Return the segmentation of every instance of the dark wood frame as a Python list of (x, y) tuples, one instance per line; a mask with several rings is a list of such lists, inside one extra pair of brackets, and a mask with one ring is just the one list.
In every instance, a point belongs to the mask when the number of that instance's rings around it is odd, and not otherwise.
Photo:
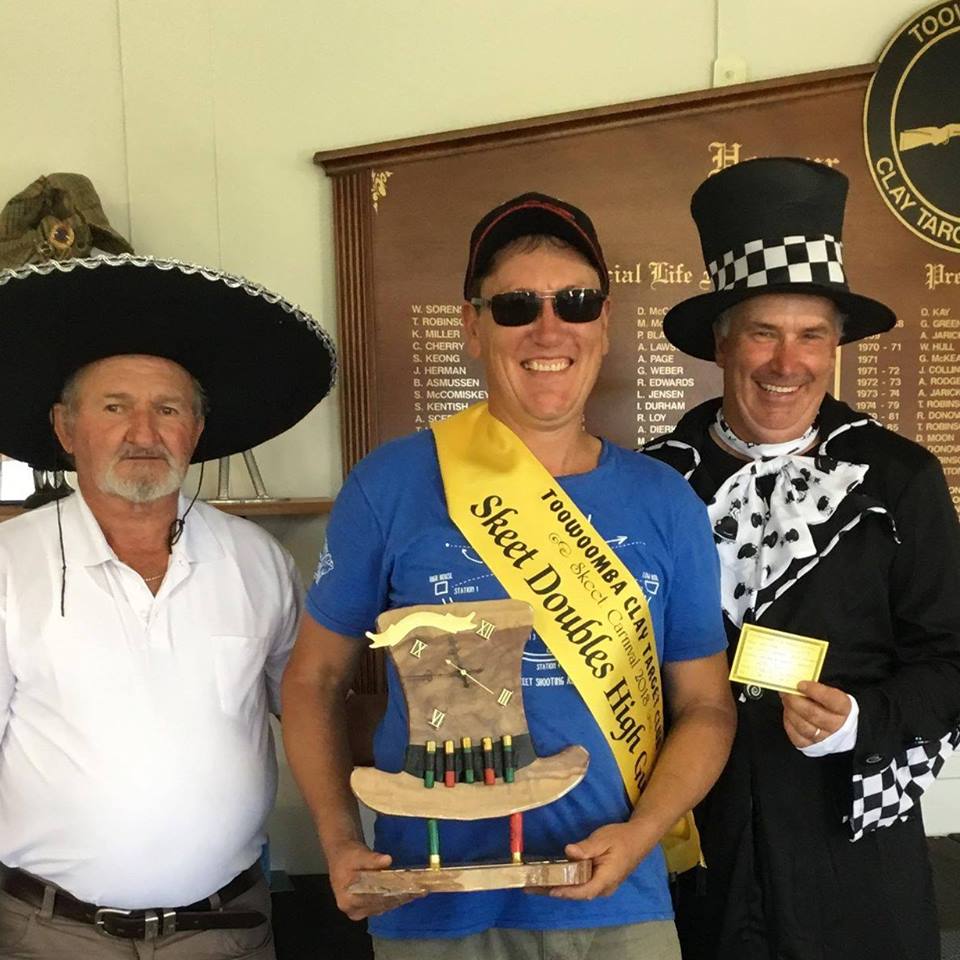
[(711, 112), (775, 99), (782, 100), (863, 85), (876, 69), (874, 63), (852, 67), (626, 103), (548, 116), (315, 153), (313, 160), (333, 179), (339, 352), (341, 369), (341, 444), (344, 474), (380, 441), (375, 390), (377, 361), (369, 333), (374, 299), (370, 266), (372, 229), (371, 176), (375, 170), (404, 163), (519, 143), (528, 143), (630, 125), (653, 122), (682, 113)]

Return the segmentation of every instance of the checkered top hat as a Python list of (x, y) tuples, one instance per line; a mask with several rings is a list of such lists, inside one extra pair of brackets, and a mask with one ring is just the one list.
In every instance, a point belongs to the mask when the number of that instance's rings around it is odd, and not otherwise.
[(843, 266), (842, 228), (848, 181), (844, 174), (818, 163), (795, 158), (761, 158), (734, 165), (707, 179), (692, 196), (691, 211), (699, 232), (704, 260), (716, 290), (676, 304), (664, 318), (664, 333), (669, 341), (689, 355), (712, 361), (715, 353), (712, 325), (722, 311), (749, 297), (767, 293), (805, 293), (823, 296), (835, 302), (846, 318), (842, 340), (843, 344), (891, 329), (896, 317), (889, 307), (849, 290)]
[(554, 236), (568, 243), (582, 254), (597, 271), (603, 294), (609, 293), (609, 277), (601, 247), (594, 226), (586, 213), (569, 203), (547, 195), (538, 193), (525, 193), (505, 202), (488, 212), (477, 224), (471, 234), (468, 259), (464, 282), (464, 296), (467, 300), (474, 295), (472, 288), (477, 277), (485, 277), (496, 253), (515, 239), (528, 235), (543, 235)]

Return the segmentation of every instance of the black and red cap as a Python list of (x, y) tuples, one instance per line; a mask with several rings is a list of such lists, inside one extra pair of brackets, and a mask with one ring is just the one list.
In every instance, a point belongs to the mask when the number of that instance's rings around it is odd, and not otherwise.
[(564, 241), (580, 252), (597, 271), (603, 293), (609, 293), (609, 277), (601, 247), (594, 227), (589, 217), (580, 209), (559, 199), (543, 194), (530, 192), (520, 195), (498, 206), (486, 214), (478, 223), (471, 234), (468, 261), (464, 282), (464, 298), (469, 299), (476, 278), (485, 276), (496, 253), (517, 238), (530, 235), (543, 235), (554, 236)]

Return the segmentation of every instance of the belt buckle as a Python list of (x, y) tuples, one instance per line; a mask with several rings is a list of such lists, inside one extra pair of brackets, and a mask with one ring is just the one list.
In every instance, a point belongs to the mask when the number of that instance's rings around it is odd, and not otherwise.
[(116, 908), (101, 907), (95, 911), (93, 923), (97, 932), (106, 937), (117, 939), (140, 939), (147, 941), (171, 934), (176, 931), (176, 911), (171, 909), (165, 909), (161, 911), (151, 909), (143, 910), (143, 935), (123, 933), (111, 928), (107, 918), (111, 916), (130, 917), (135, 911)]
[(116, 932), (109, 927), (106, 918), (109, 916), (130, 916), (134, 911), (116, 908), (100, 907), (95, 912), (93, 921), (96, 931), (100, 934), (106, 937), (122, 939), (135, 939), (124, 934)]

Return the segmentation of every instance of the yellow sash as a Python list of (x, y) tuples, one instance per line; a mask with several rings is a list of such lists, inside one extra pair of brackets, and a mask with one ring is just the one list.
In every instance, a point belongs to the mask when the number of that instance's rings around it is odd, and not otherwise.
[[(516, 435), (488, 412), (487, 403), (479, 403), (445, 420), (432, 424), (450, 517), (513, 599), (527, 600), (534, 609), (534, 627), (576, 687), (607, 739), (632, 804), (636, 803), (651, 774), (664, 733), (660, 672), (652, 620), (643, 589), (565, 492)], [(700, 861), (699, 839), (690, 813), (662, 840), (671, 873), (688, 869)]]

